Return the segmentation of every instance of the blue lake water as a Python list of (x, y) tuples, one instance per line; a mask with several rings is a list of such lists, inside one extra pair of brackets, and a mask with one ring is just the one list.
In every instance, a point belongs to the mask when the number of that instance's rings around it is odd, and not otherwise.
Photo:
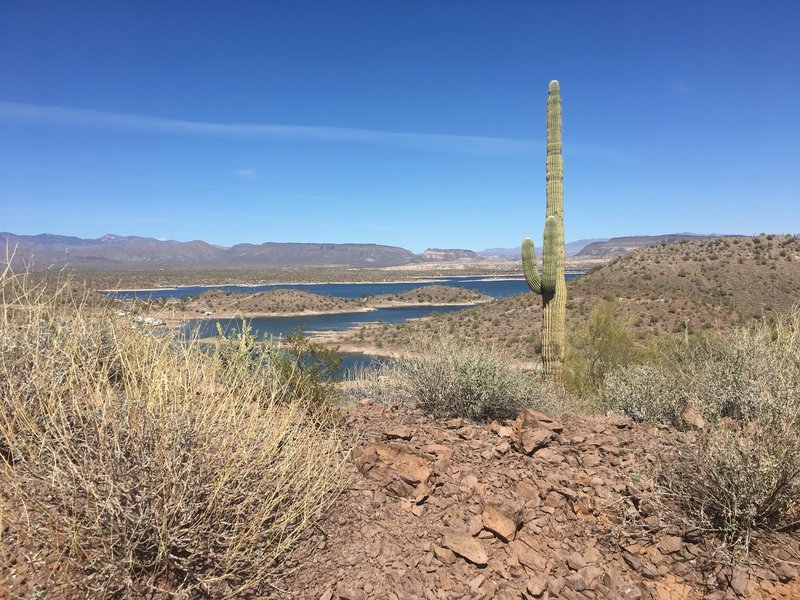
[[(461, 306), (410, 306), (382, 308), (369, 312), (343, 313), (285, 317), (256, 317), (248, 320), (254, 334), (260, 339), (271, 337), (286, 336), (299, 328), (308, 333), (322, 331), (342, 331), (363, 323), (380, 321), (389, 324), (400, 323), (411, 319), (425, 317), (435, 313), (446, 313), (465, 308)], [(217, 322), (227, 336), (241, 331), (242, 319), (198, 319), (189, 321), (184, 327), (184, 333), (195, 332), (201, 338), (213, 337), (217, 335)]]
[[(495, 298), (503, 298), (530, 291), (523, 277), (508, 279), (490, 279), (478, 277), (443, 277), (438, 279), (415, 282), (367, 283), (325, 283), (303, 284), (268, 284), (256, 286), (227, 285), (223, 286), (191, 286), (153, 290), (141, 290), (109, 292), (109, 296), (119, 299), (141, 298), (146, 299), (195, 297), (205, 292), (216, 289), (236, 293), (250, 293), (281, 289), (290, 289), (301, 290), (316, 294), (350, 299), (373, 295), (400, 293), (433, 284), (465, 288), (475, 290)], [(580, 274), (566, 274), (566, 280), (573, 279)]]

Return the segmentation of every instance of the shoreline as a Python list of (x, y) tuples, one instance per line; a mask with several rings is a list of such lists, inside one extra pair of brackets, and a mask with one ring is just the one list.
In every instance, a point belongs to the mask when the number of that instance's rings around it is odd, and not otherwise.
[(382, 285), (412, 283), (428, 283), (433, 284), (442, 282), (446, 278), (467, 278), (471, 276), (445, 276), (441, 278), (431, 278), (409, 279), (385, 281), (341, 281), (293, 282), (267, 283), (235, 283), (213, 284), (186, 284), (157, 288), (140, 288), (108, 289), (96, 290), (101, 293), (125, 293), (171, 291), (176, 291), (182, 289), (197, 287), (213, 289), (228, 287), (236, 287), (249, 288), (268, 287), (291, 286), (349, 285)]
[[(191, 321), (209, 321), (227, 319), (241, 319), (250, 320), (260, 318), (291, 318), (305, 316), (313, 316), (373, 313), (380, 309), (419, 307), (460, 307), (467, 308), (491, 302), (495, 299), (486, 299), (471, 302), (459, 303), (419, 303), (411, 302), (376, 304), (357, 308), (350, 308), (325, 311), (315, 310), (283, 312), (251, 313), (246, 314), (227, 312), (222, 312), (209, 315), (197, 315), (165, 316), (156, 312), (156, 315), (170, 325), (181, 324)], [(368, 323), (376, 323), (376, 321), (362, 323), (345, 331), (356, 328)]]

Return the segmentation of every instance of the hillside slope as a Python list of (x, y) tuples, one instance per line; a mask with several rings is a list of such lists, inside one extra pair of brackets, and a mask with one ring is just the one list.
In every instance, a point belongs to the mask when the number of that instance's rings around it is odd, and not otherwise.
[(617, 237), (606, 240), (594, 242), (585, 246), (576, 256), (584, 258), (610, 258), (630, 252), (637, 249), (663, 244), (671, 244), (690, 241), (703, 241), (718, 237), (742, 237), (740, 236), (718, 236), (713, 234), (709, 235), (687, 234), (680, 233), (651, 236), (635, 236)]
[[(687, 320), (692, 333), (704, 330), (723, 330), (761, 316), (785, 311), (800, 298), (800, 239), (790, 236), (770, 235), (750, 238), (720, 238), (639, 249), (568, 283), (567, 324), (573, 332), (584, 324), (593, 309), (607, 299), (618, 299), (624, 312), (629, 316), (638, 336), (642, 339), (655, 334), (681, 333)], [(373, 324), (347, 334), (341, 341), (350, 348), (363, 347), (380, 351), (401, 351), (415, 335), (454, 336), (461, 340), (486, 343), (511, 350), (523, 362), (535, 360), (541, 326), (541, 298), (533, 293), (527, 293), (457, 312), (399, 325)]]

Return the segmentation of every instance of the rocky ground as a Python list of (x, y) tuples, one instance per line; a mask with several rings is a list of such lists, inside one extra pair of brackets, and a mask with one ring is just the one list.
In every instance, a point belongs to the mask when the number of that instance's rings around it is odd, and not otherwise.
[[(760, 541), (756, 553), (735, 568), (712, 560), (716, 546), (696, 533), (675, 525), (648, 493), (647, 474), (682, 444), (692, 443), (692, 434), (635, 423), (625, 418), (551, 417), (528, 409), (514, 423), (477, 425), (457, 419), (442, 423), (431, 420), (420, 413), (364, 400), (343, 409), (352, 448), (347, 488), (322, 522), (314, 525), (286, 559), (284, 576), (273, 578), (248, 598), (348, 600), (567, 598), (679, 599), (800, 598), (800, 537), (795, 534)], [(31, 585), (47, 571), (32, 569), (31, 557), (46, 565), (48, 549), (15, 547), (9, 524), (0, 523), (0, 598), (34, 598)]]
[(273, 580), (270, 597), (356, 600), (370, 598), (404, 599), (487, 598), (800, 598), (797, 566), (800, 561), (800, 540), (796, 535), (761, 543), (758, 556), (735, 567), (721, 566), (710, 560), (715, 548), (696, 534), (674, 525), (647, 500), (646, 485), (633, 483), (682, 443), (691, 443), (691, 435), (617, 418), (564, 417), (560, 423), (541, 413), (526, 411), (515, 423), (478, 426), (459, 419), (439, 424), (418, 413), (364, 401), (346, 411), (347, 426), (355, 432), (350, 485), (325, 520), (317, 526), (287, 560), (288, 576)]

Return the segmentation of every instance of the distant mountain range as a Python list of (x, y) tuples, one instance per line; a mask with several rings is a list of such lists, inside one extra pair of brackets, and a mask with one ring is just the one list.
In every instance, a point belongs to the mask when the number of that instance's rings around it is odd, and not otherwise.
[[(493, 258), (516, 261), (520, 259), (520, 248), (493, 248), (477, 252), (471, 250), (430, 248), (418, 255), (401, 247), (373, 244), (269, 243), (257, 244), (242, 243), (229, 247), (216, 246), (200, 240), (182, 242), (134, 236), (107, 235), (92, 239), (50, 234), (24, 235), (0, 232), (0, 242), (13, 253), (13, 263), (18, 266), (26, 264), (37, 267), (64, 266), (93, 269), (236, 268), (333, 266), (348, 267), (385, 267), (417, 263), (476, 262)], [(566, 256), (582, 258), (607, 258), (639, 248), (658, 244), (709, 239), (715, 235), (671, 234), (659, 236), (637, 236), (606, 239), (583, 239), (566, 244)]]
[(228, 248), (211, 245), (203, 241), (182, 242), (132, 236), (108, 235), (92, 239), (46, 234), (28, 236), (1, 232), (0, 242), (14, 252), (14, 262), (18, 264), (32, 264), (36, 266), (65, 265), (88, 268), (183, 268), (202, 267), (235, 268), (310, 266), (376, 267), (406, 264), (422, 260), (409, 250), (397, 247), (374, 244), (336, 244), (288, 243), (238, 244)]
[[(521, 247), (513, 248), (493, 248), (484, 250), (477, 253), (480, 257), (496, 257), (507, 260), (520, 260), (521, 256)], [(583, 239), (565, 243), (565, 254), (568, 258), (574, 256), (581, 252), (587, 246), (596, 242), (605, 242), (609, 238), (595, 238), (591, 239)], [(535, 249), (537, 257), (541, 258), (541, 241), (535, 241), (536, 246)]]

